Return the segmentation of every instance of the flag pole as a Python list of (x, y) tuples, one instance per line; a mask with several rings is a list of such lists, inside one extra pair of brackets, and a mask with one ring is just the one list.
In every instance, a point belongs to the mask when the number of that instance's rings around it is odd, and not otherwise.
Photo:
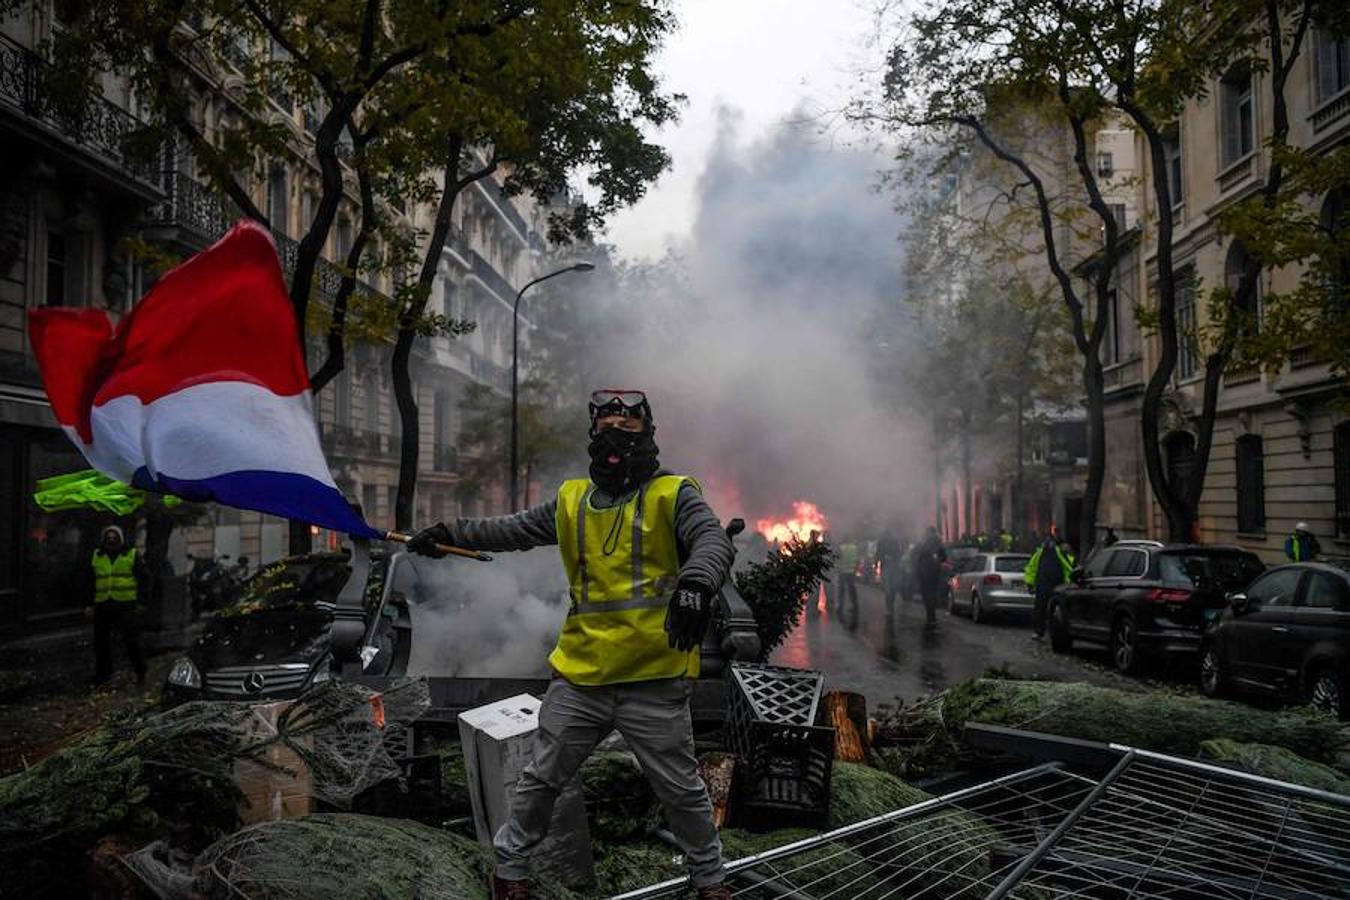
[[(436, 543), (433, 547), (438, 551), (447, 554), (480, 561), (491, 561), (492, 557), (484, 553), (444, 544)], [(412, 539), (411, 535), (395, 531), (389, 531), (384, 533), (385, 540), (406, 544)]]

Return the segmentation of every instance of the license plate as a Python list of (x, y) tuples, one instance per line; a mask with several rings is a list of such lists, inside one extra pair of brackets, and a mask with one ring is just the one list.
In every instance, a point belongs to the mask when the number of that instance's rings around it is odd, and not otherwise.
[(1023, 589), (1025, 585), (1024, 581), (1015, 579), (1010, 581), (1010, 585), (1011, 587), (1019, 590)]

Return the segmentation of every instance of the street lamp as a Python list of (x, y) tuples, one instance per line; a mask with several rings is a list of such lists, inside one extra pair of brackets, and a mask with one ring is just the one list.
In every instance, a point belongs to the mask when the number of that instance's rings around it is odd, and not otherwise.
[(534, 279), (523, 286), (516, 295), (513, 308), (512, 356), (510, 455), (510, 511), (517, 511), (519, 466), (518, 461), (518, 351), (519, 305), (524, 294), (530, 287), (549, 279), (570, 272), (588, 272), (594, 270), (594, 264), (589, 262), (579, 262)]

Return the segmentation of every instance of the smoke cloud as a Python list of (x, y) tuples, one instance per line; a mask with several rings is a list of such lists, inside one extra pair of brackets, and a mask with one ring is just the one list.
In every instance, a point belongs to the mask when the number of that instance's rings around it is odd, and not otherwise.
[[(926, 431), (908, 422), (894, 387), (873, 378), (877, 355), (904, 352), (893, 325), (908, 318), (901, 298), (902, 223), (888, 196), (874, 188), (885, 159), (865, 150), (830, 144), (811, 128), (786, 123), (760, 141), (741, 142), (734, 113), (723, 111), (721, 130), (698, 186), (696, 223), (690, 238), (661, 265), (625, 270), (610, 297), (584, 282), (566, 320), (551, 323), (575, 348), (587, 386), (642, 387), (651, 397), (664, 467), (699, 477), (719, 516), (783, 517), (797, 498), (813, 501), (829, 517), (835, 530), (879, 530), (886, 522), (908, 523), (931, 482)], [(578, 406), (578, 446), (584, 446), (584, 396), (563, 399)], [(891, 322), (883, 339), (877, 323)]]
[[(746, 143), (738, 138), (736, 117), (728, 111), (698, 187), (696, 224), (687, 242), (659, 264), (621, 263), (584, 278), (549, 282), (528, 307), (536, 325), (533, 366), (553, 384), (576, 424), (575, 455), (562, 470), (542, 479), (546, 498), (558, 478), (585, 476), (586, 396), (593, 387), (642, 387), (651, 398), (664, 468), (701, 479), (712, 507), (723, 518), (785, 518), (798, 498), (818, 504), (836, 533), (871, 540), (888, 523), (912, 528), (931, 481), (926, 430), (907, 422), (895, 388), (874, 378), (876, 354), (904, 352), (901, 272), (900, 220), (887, 197), (873, 188), (884, 160), (870, 153), (823, 142), (808, 128), (784, 125), (762, 140)], [(542, 675), (565, 610), (565, 582), (555, 548), (499, 556), (490, 564), (442, 561), (422, 567), (428, 599), (414, 607), (415, 648), (409, 671), (442, 675)], [(738, 542), (763, 557), (764, 542), (747, 533)]]
[(546, 658), (556, 640), (567, 608), (567, 585), (555, 547), (520, 553), (498, 554), (490, 564), (466, 560), (409, 558), (412, 565), (395, 584), (408, 596), (413, 629), (413, 645), (408, 667), (409, 675), (547, 677), (549, 670)]

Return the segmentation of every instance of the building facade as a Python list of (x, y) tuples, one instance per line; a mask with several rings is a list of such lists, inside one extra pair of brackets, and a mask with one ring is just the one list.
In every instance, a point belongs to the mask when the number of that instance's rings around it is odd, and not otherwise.
[[(1173, 192), (1174, 268), (1179, 285), (1176, 320), (1183, 333), (1176, 370), (1164, 399), (1160, 430), (1164, 464), (1173, 479), (1193, 478), (1198, 419), (1202, 404), (1208, 292), (1217, 286), (1235, 287), (1247, 258), (1240, 243), (1221, 233), (1216, 220), (1223, 211), (1260, 191), (1271, 166), (1268, 143), (1274, 127), (1269, 73), (1257, 67), (1237, 66), (1215, 79), (1205, 97), (1190, 100), (1168, 137), (1166, 173), (1142, 165), (1137, 202), (1144, 212), (1116, 281), (1121, 300), (1118, 337), (1112, 348), (1103, 348), (1111, 413), (1107, 484), (1101, 519), (1125, 534), (1167, 538), (1167, 524), (1151, 493), (1144, 467), (1140, 422), (1143, 386), (1154, 369), (1160, 351), (1156, 334), (1142, 332), (1128, 310), (1157, 306), (1157, 210), (1153, 192), (1154, 178), (1168, 178)], [(1328, 553), (1350, 554), (1350, 426), (1344, 382), (1307, 348), (1294, 348), (1278, 371), (1231, 365), (1221, 378), (1213, 442), (1198, 515), (1197, 540), (1246, 546), (1271, 563), (1283, 559), (1283, 540), (1297, 522), (1307, 522)], [(1291, 144), (1319, 155), (1343, 147), (1350, 138), (1350, 40), (1313, 25), (1286, 87)], [(1259, 329), (1263, 312), (1262, 296), (1291, 291), (1308, 273), (1301, 265), (1261, 272), (1251, 314)], [(1332, 195), (1302, 199), (1327, 228), (1345, 228), (1345, 197)], [(1138, 158), (1146, 159), (1141, 138), (1135, 137)]]
[[(235, 218), (184, 152), (168, 145), (149, 163), (123, 154), (123, 138), (144, 125), (130, 88), (112, 76), (100, 78), (100, 90), (78, 117), (62, 114), (44, 91), (42, 44), (61, 24), (58, 5), (41, 2), (0, 24), (0, 306), (0, 631), (37, 629), (68, 620), (84, 606), (76, 575), (86, 567), (93, 544), (89, 515), (43, 514), (30, 500), (37, 479), (88, 467), (50, 413), (27, 338), (27, 310), (44, 306), (95, 307), (120, 316), (154, 283), (155, 269), (137, 247), (182, 258), (219, 239)], [(430, 309), (477, 322), (477, 330), (461, 340), (444, 337), (419, 341), (412, 370), (420, 412), (418, 520), (426, 522), (460, 513), (455, 491), (460, 402), (470, 384), (485, 384), (504, 398), (509, 392), (512, 310), (516, 287), (528, 281), (545, 246), (543, 212), (527, 200), (506, 197), (495, 179), (470, 186), (457, 203), (454, 231), (443, 253)], [(388, 343), (358, 343), (349, 348), (345, 369), (316, 397), (315, 410), (324, 447), (337, 482), (377, 526), (392, 527), (401, 431), (390, 385)], [(312, 149), (315, 115), (279, 90), (267, 115), (288, 127), (289, 150), (246, 184), (254, 201), (269, 217), (284, 267), (288, 269), (320, 195)], [(195, 524), (176, 529), (168, 558), (176, 573), (184, 573), (194, 556), (247, 557), (254, 566), (287, 552), (287, 524), (270, 516), (208, 505)], [(209, 138), (218, 122), (239, 114), (228, 94), (233, 72), (226, 60), (198, 68), (193, 120)], [(331, 261), (346, 259), (360, 215), (354, 184), (343, 202), (315, 277), (319, 302), (333, 298), (342, 275)], [(410, 232), (427, 231), (434, 209), (412, 203), (384, 209)], [(390, 273), (381, 271), (356, 289), (387, 298), (395, 289)], [(498, 510), (505, 498), (499, 490), (478, 506)], [(310, 340), (311, 369), (322, 357), (321, 341)], [(316, 532), (316, 546), (335, 545), (339, 537)]]

